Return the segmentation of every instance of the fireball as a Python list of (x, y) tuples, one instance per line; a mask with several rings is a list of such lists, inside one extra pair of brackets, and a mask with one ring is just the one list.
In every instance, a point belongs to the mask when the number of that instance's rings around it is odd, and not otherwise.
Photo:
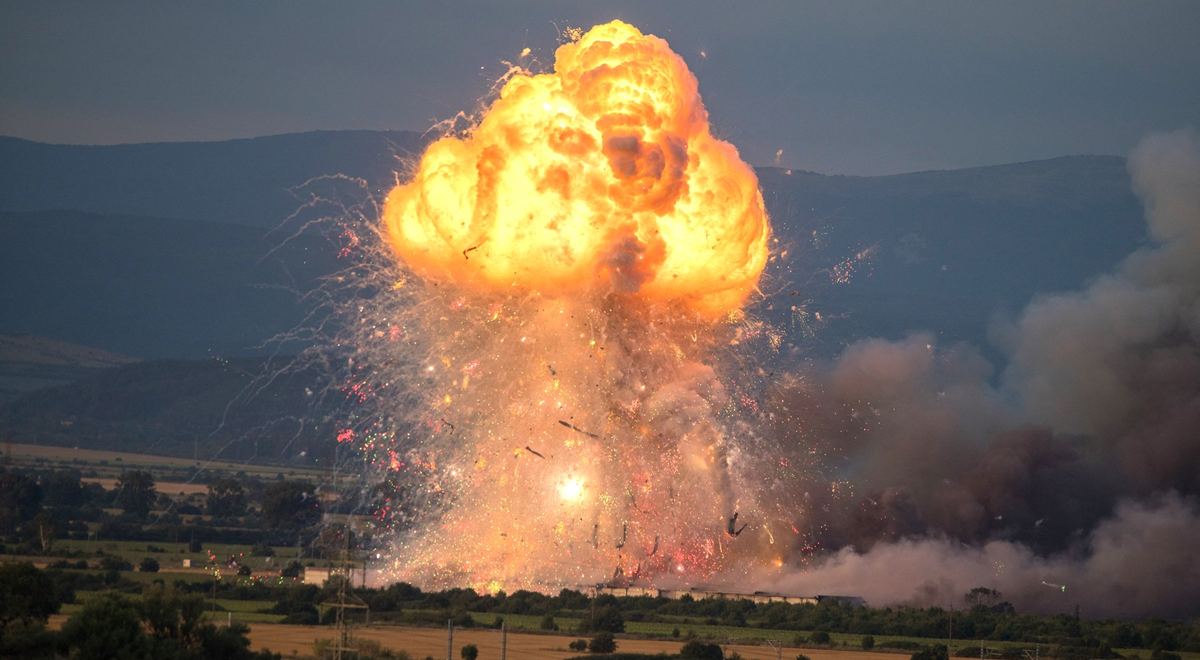
[(755, 285), (767, 259), (768, 223), (756, 177), (731, 145), (712, 137), (695, 78), (666, 42), (619, 21), (597, 27), (557, 50), (554, 73), (511, 76), (479, 124), (466, 137), (446, 136), (428, 147), (412, 180), (389, 193), (384, 210), (385, 229), (393, 249), (404, 262), (423, 275), (467, 287), (534, 290), (552, 294), (592, 290), (626, 292), (652, 301), (678, 301), (713, 316), (739, 307)]

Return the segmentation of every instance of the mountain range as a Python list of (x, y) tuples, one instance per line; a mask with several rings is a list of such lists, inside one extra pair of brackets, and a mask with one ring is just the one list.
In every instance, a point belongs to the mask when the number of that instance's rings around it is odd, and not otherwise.
[[(303, 295), (344, 265), (336, 232), (305, 229), (318, 219), (373, 212), (373, 205), (399, 179), (427, 141), (426, 136), (401, 130), (304, 133), (220, 142), (89, 146), (51, 145), (0, 136), (0, 326), (0, 334), (25, 337), (1, 356), (0, 375), (16, 373), (14, 364), (31, 362), (38, 341), (66, 342), (120, 356), (121, 370), (147, 370), (132, 360), (231, 358), (264, 355), (279, 348), (266, 342), (306, 323)], [(1018, 311), (1040, 292), (1074, 289), (1110, 267), (1145, 241), (1143, 214), (1121, 157), (1074, 156), (1017, 164), (877, 177), (831, 176), (776, 167), (757, 168), (775, 236), (774, 257), (750, 308), (788, 331), (788, 338), (806, 355), (833, 354), (850, 341), (869, 336), (896, 338), (913, 331), (929, 331), (942, 343), (966, 341), (982, 347), (995, 362), (1004, 358), (988, 344), (988, 328), (996, 316)], [(90, 373), (61, 366), (42, 383), (56, 384)], [(27, 369), (13, 396), (42, 382)]]

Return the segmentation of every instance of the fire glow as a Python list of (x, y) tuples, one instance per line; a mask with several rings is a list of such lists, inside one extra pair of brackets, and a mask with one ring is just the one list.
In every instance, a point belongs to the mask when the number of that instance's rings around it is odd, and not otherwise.
[(409, 431), (372, 446), (379, 466), (392, 466), (389, 482), (405, 485), (408, 531), (398, 536), (389, 571), (393, 577), (424, 585), (549, 589), (614, 579), (710, 576), (736, 558), (769, 564), (779, 553), (766, 551), (770, 527), (793, 529), (802, 508), (771, 486), (796, 474), (759, 432), (766, 419), (744, 384), (724, 377), (718, 354), (745, 350), (751, 336), (774, 348), (771, 330), (741, 312), (768, 259), (769, 226), (756, 176), (732, 146), (711, 136), (696, 80), (666, 42), (619, 21), (602, 25), (557, 48), (554, 73), (513, 72), (486, 113), (466, 135), (449, 135), (429, 145), (410, 180), (389, 192), (379, 232), (396, 259), (389, 294), (404, 302), (375, 310), (379, 326), (406, 317), (402, 333), (379, 333), (371, 355), (391, 368), (378, 367), (390, 382), (406, 383), (403, 401), (380, 397), (384, 414)]

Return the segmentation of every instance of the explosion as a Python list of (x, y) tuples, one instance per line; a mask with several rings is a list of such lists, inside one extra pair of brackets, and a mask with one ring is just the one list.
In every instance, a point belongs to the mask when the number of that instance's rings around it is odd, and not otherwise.
[(665, 41), (616, 20), (557, 48), (554, 73), (513, 72), (483, 117), (466, 133), (449, 135), (429, 145), (410, 180), (389, 192), (379, 234), (394, 254), (393, 281), (363, 336), (372, 359), (388, 356), (352, 387), (372, 390), (382, 407), (363, 447), (387, 471), (390, 493), (379, 517), (403, 524), (389, 569), (393, 577), (428, 586), (470, 586), (482, 590), (572, 587), (612, 579), (700, 581), (733, 564), (775, 566), (801, 536), (792, 518), (802, 510), (778, 485), (804, 471), (759, 434), (768, 422), (759, 400), (764, 377), (746, 358), (755, 347), (778, 348), (780, 335), (741, 311), (768, 260), (769, 226), (756, 176), (731, 145), (711, 136), (695, 78)]
[(383, 217), (392, 246), (405, 263), (427, 277), (445, 280), (467, 289), (531, 289), (546, 294), (578, 294), (605, 287), (638, 294), (643, 300), (682, 300), (698, 311), (716, 315), (739, 307), (756, 282), (767, 260), (768, 226), (754, 170), (740, 160), (735, 147), (712, 137), (694, 77), (664, 41), (618, 21), (597, 27), (557, 50), (554, 74), (512, 76), (477, 127), (464, 139), (448, 136), (429, 146), (412, 181), (391, 191)]

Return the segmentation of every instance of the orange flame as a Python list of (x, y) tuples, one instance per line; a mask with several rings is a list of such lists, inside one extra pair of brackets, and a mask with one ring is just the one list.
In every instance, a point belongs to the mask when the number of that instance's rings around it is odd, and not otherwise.
[(411, 182), (391, 190), (383, 210), (387, 237), (398, 256), (422, 275), (473, 287), (529, 289), (549, 294), (608, 290), (632, 293), (652, 301), (681, 301), (702, 314), (717, 315), (739, 307), (755, 285), (767, 259), (768, 223), (756, 177), (731, 145), (711, 136), (695, 78), (665, 41), (619, 21), (599, 26), (557, 49), (554, 74), (512, 76), (469, 137), (444, 137), (428, 147)]

